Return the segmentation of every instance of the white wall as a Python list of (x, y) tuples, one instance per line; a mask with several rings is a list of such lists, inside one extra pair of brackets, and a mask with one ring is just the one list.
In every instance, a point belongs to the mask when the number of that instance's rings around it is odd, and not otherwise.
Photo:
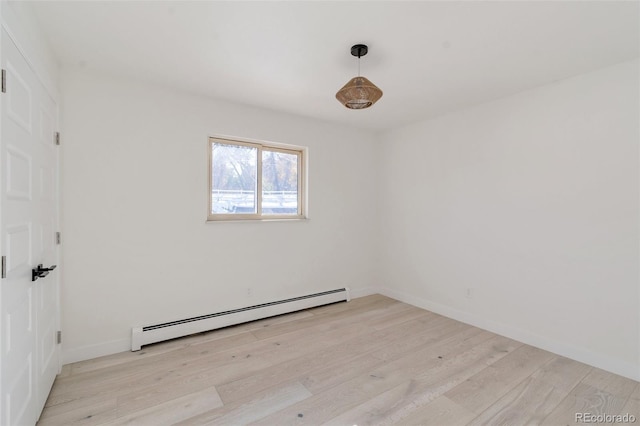
[[(63, 300), (64, 357), (67, 362), (129, 349), (131, 327), (205, 314), (309, 293), (348, 286), (360, 293), (376, 281), (374, 255), (376, 238), (373, 231), (377, 218), (371, 201), (375, 196), (371, 134), (289, 115), (211, 100), (137, 82), (69, 71), (61, 79), (64, 113), (62, 155), (64, 277)], [(208, 199), (208, 135), (229, 135), (309, 147), (309, 221), (286, 222), (205, 223)]]
[[(392, 131), (381, 136), (382, 182), (382, 258), (387, 259), (384, 275), (384, 292), (398, 298), (633, 378), (640, 379), (639, 232), (639, 69), (637, 60), (581, 75), (511, 97)], [(472, 298), (466, 298), (466, 288), (472, 288)]]

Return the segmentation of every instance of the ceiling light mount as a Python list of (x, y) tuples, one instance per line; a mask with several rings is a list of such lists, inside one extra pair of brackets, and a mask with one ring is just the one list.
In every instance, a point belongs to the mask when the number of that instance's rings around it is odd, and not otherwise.
[(358, 76), (353, 78), (336, 93), (336, 98), (346, 107), (350, 109), (364, 109), (371, 106), (382, 97), (383, 92), (368, 79), (360, 75), (360, 58), (368, 53), (368, 46), (363, 44), (357, 44), (351, 47), (351, 54), (358, 58)]
[(368, 46), (363, 44), (357, 44), (351, 47), (351, 55), (355, 56), (359, 58), (366, 55), (368, 52)]

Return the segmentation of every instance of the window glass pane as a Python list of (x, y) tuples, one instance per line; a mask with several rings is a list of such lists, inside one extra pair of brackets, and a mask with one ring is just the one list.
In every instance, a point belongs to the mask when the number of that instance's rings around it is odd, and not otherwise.
[(212, 143), (212, 201), (211, 212), (215, 214), (257, 214), (257, 148), (247, 146)]
[(263, 149), (262, 154), (262, 214), (267, 215), (298, 215), (298, 155)]

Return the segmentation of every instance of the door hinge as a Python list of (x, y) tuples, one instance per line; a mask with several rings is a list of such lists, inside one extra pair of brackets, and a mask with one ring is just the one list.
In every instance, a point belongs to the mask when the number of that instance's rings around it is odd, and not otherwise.
[(2, 93), (6, 93), (6, 71), (7, 70), (3, 69), (1, 71), (1, 89)]
[(56, 145), (60, 145), (60, 132), (55, 132), (54, 139), (55, 139), (55, 143)]
[(60, 232), (56, 232), (55, 237), (56, 244), (59, 245), (61, 244), (61, 234)]
[(62, 333), (61, 331), (57, 331), (56, 334), (56, 340), (57, 344), (61, 344), (62, 340)]
[(6, 256), (2, 255), (4, 256), (1, 256), (1, 278), (6, 278)]

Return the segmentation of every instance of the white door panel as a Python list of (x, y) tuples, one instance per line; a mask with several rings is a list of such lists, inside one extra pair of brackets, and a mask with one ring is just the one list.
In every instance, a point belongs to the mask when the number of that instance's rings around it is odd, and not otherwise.
[(2, 103), (0, 126), (0, 231), (2, 254), (6, 256), (6, 277), (0, 281), (0, 425), (33, 425), (38, 419), (59, 368), (59, 351), (56, 336), (59, 318), (58, 270), (51, 271), (48, 276), (32, 281), (32, 269), (42, 263), (46, 268), (57, 263), (58, 256), (55, 235), (57, 227), (57, 152), (54, 141), (57, 118), (57, 107), (10, 38), (3, 29), (1, 56), (2, 68), (6, 70), (7, 92), (1, 95)]
[[(32, 99), (32, 92), (31, 88), (24, 78), (30, 79), (30, 70), (25, 69), (25, 63), (18, 63), (19, 71), (14, 64), (13, 58), (7, 58), (4, 69), (6, 69), (7, 79), (12, 81), (12, 90), (7, 93), (6, 111), (7, 117), (11, 119), (14, 123), (20, 126), (29, 133), (31, 133)], [(18, 62), (22, 62), (19, 58), (15, 58)]]

